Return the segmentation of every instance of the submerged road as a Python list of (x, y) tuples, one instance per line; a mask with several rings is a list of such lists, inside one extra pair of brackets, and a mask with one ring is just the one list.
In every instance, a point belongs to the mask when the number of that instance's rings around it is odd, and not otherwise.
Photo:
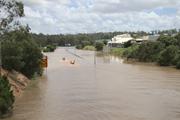
[[(59, 48), (53, 53), (48, 53), (49, 65), (47, 72), (39, 81), (33, 81), (31, 85), (26, 90), (23, 96), (17, 99), (15, 104), (13, 117), (7, 118), (7, 120), (180, 120), (180, 71), (173, 68), (167, 68), (142, 64), (124, 64), (121, 59), (110, 56), (105, 56), (97, 57), (97, 63), (95, 67), (94, 63), (94, 52), (82, 51), (76, 50), (72, 48)], [(73, 60), (77, 60), (75, 65), (69, 64), (69, 60)], [(66, 61), (62, 61), (63, 57), (67, 58)]]

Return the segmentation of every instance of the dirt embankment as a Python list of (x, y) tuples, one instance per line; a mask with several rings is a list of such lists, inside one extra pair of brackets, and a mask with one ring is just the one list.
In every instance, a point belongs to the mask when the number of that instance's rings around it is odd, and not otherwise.
[(2, 75), (8, 76), (7, 77), (11, 85), (11, 87), (13, 91), (14, 96), (16, 97), (21, 95), (23, 91), (27, 86), (30, 81), (27, 77), (20, 73), (15, 71), (10, 72), (6, 70), (2, 70)]

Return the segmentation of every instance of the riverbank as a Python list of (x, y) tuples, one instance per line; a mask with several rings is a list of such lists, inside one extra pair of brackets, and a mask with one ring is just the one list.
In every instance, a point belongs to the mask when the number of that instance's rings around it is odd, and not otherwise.
[[(124, 57), (120, 55), (114, 54), (109, 54), (115, 56), (115, 57), (119, 57), (119, 58), (123, 59), (123, 63), (131, 64), (142, 65), (147, 65), (154, 66), (165, 67), (177, 69), (176, 66), (160, 66), (158, 63), (154, 62), (144, 62), (140, 61), (137, 59), (130, 58)], [(121, 54), (121, 53), (120, 52), (120, 54)]]
[(6, 70), (2, 70), (2, 75), (8, 76), (7, 77), (7, 78), (11, 86), (12, 92), (13, 90), (13, 95), (16, 97), (21, 96), (24, 90), (28, 85), (30, 81), (26, 76), (16, 71), (14, 71), (10, 72)]
[(180, 50), (178, 46), (177, 45), (173, 45), (169, 44), (170, 45), (165, 45), (165, 43), (160, 39), (159, 41), (153, 42), (145, 42), (141, 44), (134, 44), (126, 48), (112, 48), (110, 52), (111, 55), (119, 56), (123, 58), (127, 61), (133, 62), (152, 63), (160, 66), (169, 67), (175, 67), (178, 69), (180, 69)]
[[(2, 69), (1, 71), (1, 75), (4, 76), (5, 76), (8, 78), (4, 80), (9, 82), (6, 82), (10, 85), (8, 89), (8, 86), (6, 89), (12, 90), (10, 91), (12, 91), (11, 95), (3, 93), (5, 94), (3, 95), (8, 95), (9, 98), (10, 96), (13, 97), (9, 99), (7, 98), (8, 101), (4, 103), (2, 98), (1, 101), (0, 100), (2, 106), (1, 107), (5, 106), (5, 105), (10, 102), (7, 102), (11, 99), (12, 100), (11, 104), (13, 104), (14, 100), (18, 97), (22, 96), (23, 93), (25, 89), (28, 85), (30, 82), (30, 80), (24, 75), (16, 71), (9, 71)], [(11, 116), (13, 112), (13, 106), (12, 106), (7, 109), (9, 110), (4, 113), (0, 114), (0, 118), (5, 118)], [(1, 110), (3, 109), (2, 107)], [(5, 92), (4, 90), (3, 92)], [(3, 84), (2, 85), (3, 87)]]

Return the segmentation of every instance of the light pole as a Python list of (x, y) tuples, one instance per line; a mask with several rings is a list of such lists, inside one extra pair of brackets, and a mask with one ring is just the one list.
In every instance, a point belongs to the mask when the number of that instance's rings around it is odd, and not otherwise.
[(95, 46), (94, 55), (94, 65), (96, 65), (96, 46), (95, 48), (96, 44), (96, 41), (94, 41), (94, 48)]

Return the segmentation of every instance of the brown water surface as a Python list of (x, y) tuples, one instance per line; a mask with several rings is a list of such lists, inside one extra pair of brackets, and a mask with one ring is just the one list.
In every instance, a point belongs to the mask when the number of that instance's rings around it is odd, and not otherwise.
[[(97, 63), (95, 67), (94, 62), (94, 52), (76, 50), (72, 48), (59, 48), (53, 53), (48, 53), (49, 61), (49, 68), (43, 77), (38, 81), (34, 81), (31, 86), (27, 89), (22, 97), (18, 98), (15, 104), (13, 117), (7, 118), (7, 120), (180, 120), (180, 71), (173, 68), (162, 67), (139, 64), (126, 64), (120, 59), (112, 56), (96, 57)], [(71, 66), (68, 61), (74, 59), (76, 60), (76, 64)], [(68, 59), (65, 61), (61, 60), (64, 56)], [(79, 55), (77, 57), (73, 54)]]

